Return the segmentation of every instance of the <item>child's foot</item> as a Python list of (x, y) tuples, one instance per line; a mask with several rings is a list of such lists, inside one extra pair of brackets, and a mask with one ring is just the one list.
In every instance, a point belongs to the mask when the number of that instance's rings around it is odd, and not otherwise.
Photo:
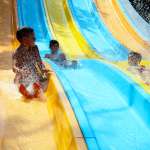
[(22, 83), (19, 88), (19, 91), (25, 98), (30, 99), (34, 98), (34, 96), (29, 93), (26, 89), (26, 88)]
[(34, 93), (34, 97), (37, 98), (39, 97), (41, 91), (41, 87), (40, 84), (36, 83), (33, 84)]

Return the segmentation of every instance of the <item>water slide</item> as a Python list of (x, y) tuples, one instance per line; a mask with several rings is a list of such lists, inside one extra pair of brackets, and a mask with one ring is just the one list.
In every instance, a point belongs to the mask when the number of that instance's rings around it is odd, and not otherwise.
[(49, 24), (49, 25), (52, 30), (54, 39), (55, 38), (57, 38), (61, 45), (62, 50), (63, 48), (64, 53), (66, 53), (69, 58), (82, 58), (89, 57), (96, 58), (98, 57), (87, 43), (80, 33), (73, 21), (71, 16), (67, 7), (67, 3), (66, 2), (61, 0), (60, 2), (53, 0), (46, 0), (45, 3), (47, 11), (47, 17)]
[(111, 0), (107, 1), (101, 0), (95, 0), (96, 3), (100, 13), (99, 13), (102, 19), (105, 23), (108, 28), (113, 35), (115, 37), (124, 45), (129, 49), (135, 51), (142, 53), (145, 58), (149, 59), (149, 51), (150, 45), (141, 37), (139, 35), (136, 31), (131, 25), (125, 16), (118, 3), (117, 0)]
[(140, 36), (146, 41), (150, 43), (150, 24), (147, 23), (138, 13), (134, 8), (130, 2), (131, 1), (126, 0), (122, 1), (124, 0), (119, 0), (118, 3), (118, 4), (120, 8), (124, 13), (125, 16), (129, 22)]
[[(112, 69), (112, 67), (101, 62), (93, 60), (83, 60), (79, 63), (81, 63), (83, 67), (77, 70), (67, 70), (63, 69), (61, 70), (55, 66), (54, 67), (63, 86), (66, 92), (75, 113), (81, 128), (83, 134), (87, 144), (88, 150), (109, 150), (113, 149), (128, 150), (135, 150), (139, 149), (145, 150), (149, 149), (149, 138), (150, 134), (149, 129), (149, 104), (150, 96), (144, 92), (141, 88), (121, 72), (115, 69)], [(132, 95), (133, 91), (135, 93)], [(107, 91), (109, 91), (110, 95)]]
[[(37, 5), (34, 5), (36, 1), (32, 1), (20, 0), (16, 5), (15, 1), (7, 2), (5, 1), (1, 2), (1, 18), (5, 20), (0, 24), (2, 31), (6, 30), (6, 33), (0, 37), (5, 39), (7, 43), (2, 43), (7, 45), (7, 47), (1, 44), (4, 49), (0, 54), (1, 58), (0, 71), (0, 109), (1, 107), (0, 116), (0, 150), (16, 150), (27, 149), (25, 150), (33, 149), (46, 150), (50, 149), (55, 150), (64, 150), (68, 149), (72, 150), (81, 149), (86, 149), (82, 135), (75, 117), (73, 112), (68, 102), (64, 92), (55, 74), (51, 76), (47, 89), (45, 93), (46, 98), (46, 102), (42, 102), (39, 98), (32, 101), (28, 101), (23, 98), (17, 91), (17, 89), (14, 85), (13, 81), (14, 75), (11, 70), (12, 70), (11, 56), (14, 49), (13, 43), (14, 39), (14, 33), (16, 32), (17, 24), (13, 23), (17, 21), (15, 13), (18, 7), (18, 22), (20, 26), (31, 26), (35, 29), (37, 36), (37, 43), (42, 49), (46, 45), (50, 38), (50, 32), (47, 30), (45, 22), (45, 15), (43, 10), (42, 1), (37, 1)], [(28, 13), (33, 14), (32, 18), (28, 18)], [(14, 18), (14, 22), (12, 22), (11, 18)], [(38, 30), (40, 26), (43, 29)], [(31, 9), (32, 6), (36, 6), (34, 7)]]
[[(9, 77), (4, 74), (1, 83), (3, 87), (0, 92), (1, 99), (6, 99), (5, 106), (7, 112), (2, 114), (4, 122), (5, 131), (1, 141), (2, 149), (41, 149), (66, 150), (79, 149), (83, 150), (86, 149), (84, 139), (89, 150), (113, 150), (117, 149), (124, 150), (148, 150), (150, 145), (149, 140), (150, 135), (149, 128), (149, 103), (150, 97), (142, 88), (127, 76), (114, 67), (111, 63), (108, 63), (103, 60), (99, 61), (86, 58), (99, 58), (101, 54), (103, 58), (113, 61), (126, 59), (128, 50), (115, 39), (112, 36), (105, 27), (98, 15), (94, 14), (97, 19), (97, 23), (90, 19), (96, 29), (94, 32), (85, 25), (85, 31), (81, 28), (81, 24), (77, 23), (81, 16), (92, 17), (88, 12), (97, 13), (93, 9), (93, 5), (92, 1), (76, 1), (57, 0), (45, 0), (45, 5), (39, 0), (36, 5), (33, 0), (18, 0), (18, 18), (20, 26), (30, 26), (34, 28), (37, 36), (37, 43), (41, 51), (40, 52), (42, 56), (47, 52), (47, 45), (50, 38), (56, 38), (60, 41), (62, 49), (69, 58), (84, 59), (79, 61), (80, 66), (76, 70), (72, 69), (66, 69), (60, 68), (51, 62), (47, 61), (55, 71), (59, 79), (58, 81), (54, 73), (51, 78), (46, 93), (47, 103), (36, 102), (24, 103), (21, 99), (17, 92), (16, 94), (12, 82), (13, 76), (12, 72)], [(92, 32), (98, 37), (104, 40), (106, 49), (94, 47), (98, 41), (96, 39), (89, 41), (89, 34), (93, 39)], [(75, 13), (79, 14), (78, 9), (72, 9), (80, 5), (82, 6), (86, 4), (84, 10), (80, 17), (76, 18)], [(7, 94), (14, 90), (13, 95), (9, 96)], [(81, 129), (82, 135), (78, 127), (78, 122)], [(77, 115), (75, 119), (73, 112)], [(7, 84), (4, 83), (7, 78)], [(28, 16), (32, 14), (32, 18)], [(60, 80), (62, 87), (59, 82)], [(8, 88), (8, 86), (13, 88)]]
[[(76, 23), (80, 29), (80, 30), (86, 39), (90, 44), (90, 45), (98, 54), (102, 56), (106, 59), (113, 61), (126, 60), (128, 55), (128, 49), (126, 48), (117, 41), (108, 30), (102, 20), (99, 19), (98, 11), (97, 10), (93, 1), (89, 0), (85, 0), (81, 1), (77, 0), (76, 1), (72, 0), (68, 0), (68, 4), (70, 8)], [(90, 21), (90, 25), (89, 23)]]
[[(129, 149), (148, 149), (149, 145), (148, 136), (144, 138), (144, 134), (149, 133), (149, 121), (148, 116), (149, 112), (149, 95), (140, 87), (124, 74), (113, 68), (112, 65), (101, 62), (96, 60), (92, 60), (88, 59), (79, 61), (80, 66), (77, 70), (69, 69), (61, 69), (50, 61), (59, 78), (67, 95), (78, 120), (80, 126), (85, 139), (89, 150), (97, 150), (101, 149), (104, 150), (119, 149), (124, 150)], [(92, 33), (97, 36), (96, 33), (102, 34), (104, 39), (106, 35), (112, 38), (111, 40), (115, 41), (104, 27), (100, 31), (99, 24), (100, 20), (95, 21), (99, 23), (93, 23), (94, 21), (90, 17), (94, 17), (91, 15), (86, 15), (90, 12), (94, 12), (88, 9), (93, 9), (90, 4), (92, 4), (92, 1), (78, 1), (80, 0), (66, 2), (68, 1), (46, 0), (46, 4), (47, 14), (49, 22), (50, 28), (57, 39), (63, 44), (62, 49), (66, 54), (73, 52), (74, 54), (74, 49), (70, 48), (63, 38), (67, 39), (69, 42), (72, 38), (77, 39), (74, 37), (71, 25), (75, 26), (73, 18), (72, 19), (68, 18), (68, 12), (74, 12), (77, 16), (70, 16), (74, 18), (77, 23), (76, 28), (73, 26), (74, 30), (80, 29), (81, 33), (89, 43), (93, 50), (92, 43), (95, 45), (98, 43), (96, 40), (91, 42), (87, 39), (89, 35), (91, 39), (95, 36), (90, 36)], [(124, 51), (124, 59), (126, 59), (126, 49), (121, 46), (116, 40), (116, 48), (118, 43), (118, 47), (122, 47), (122, 51)], [(104, 58), (112, 60), (112, 59), (107, 57), (108, 49), (102, 53), (106, 52), (106, 56), (103, 55)], [(77, 57), (80, 56), (80, 52), (76, 51)], [(93, 29), (89, 28), (91, 24), (94, 25)], [(131, 96), (134, 89), (135, 97)], [(71, 40), (72, 46), (76, 45)], [(145, 111), (145, 105), (148, 109)], [(110, 95), (105, 91), (109, 91)], [(98, 47), (97, 49), (93, 49), (97, 52)], [(102, 33), (102, 31), (103, 31), (108, 33)], [(87, 22), (90, 22), (89, 26)], [(84, 30), (82, 25), (84, 24)], [(64, 50), (65, 47), (68, 50)], [(116, 53), (115, 52), (117, 58), (117, 51)], [(112, 54), (110, 51), (110, 55)], [(68, 22), (70, 25), (69, 27)]]

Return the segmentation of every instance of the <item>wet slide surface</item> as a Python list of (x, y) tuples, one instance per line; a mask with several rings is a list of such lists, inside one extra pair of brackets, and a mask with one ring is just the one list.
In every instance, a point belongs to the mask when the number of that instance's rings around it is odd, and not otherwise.
[[(81, 127), (89, 149), (91, 150), (95, 150), (99, 149), (106, 150), (118, 149), (123, 150), (129, 149), (134, 150), (148, 150), (149, 146), (149, 140), (150, 134), (148, 126), (149, 122), (149, 95), (145, 94), (139, 87), (118, 71), (107, 66), (101, 62), (89, 60), (83, 60), (79, 62), (80, 66), (77, 70), (69, 69), (61, 69), (52, 63), (50, 62), (55, 70), (63, 86), (72, 106)], [(48, 110), (53, 113), (50, 116), (47, 111), (47, 106), (45, 103), (37, 102), (24, 103), (21, 99), (20, 95), (16, 92), (12, 95), (12, 91), (16, 91), (15, 87), (13, 85), (12, 73), (6, 76), (6, 70), (4, 70), (1, 80), (2, 88), (0, 88), (0, 98), (6, 100), (2, 104), (6, 108), (2, 114), (2, 119), (4, 120), (4, 124), (0, 125), (6, 129), (2, 138), (1, 143), (4, 149), (50, 149), (54, 150), (56, 149), (65, 150), (66, 142), (64, 140), (67, 136), (71, 137), (66, 141), (70, 144), (68, 149), (76, 149), (75, 145), (70, 132), (70, 128), (63, 123), (67, 122), (61, 119), (66, 118), (59, 115), (64, 113), (63, 108), (62, 107), (60, 112), (58, 101), (52, 101), (60, 97), (54, 92), (55, 86), (50, 86), (49, 91), (52, 91), (52, 96), (50, 92), (48, 95), (52, 100), (49, 106), (54, 109)], [(64, 6), (64, 1), (52, 0), (47, 2), (46, 7), (48, 11), (51, 28), (53, 31), (55, 36), (60, 40), (62, 47), (66, 54), (70, 57), (72, 56), (77, 58), (86, 57), (86, 55), (78, 41), (75, 37), (74, 30), (70, 24), (71, 20), (67, 18), (67, 10)], [(43, 6), (42, 1), (37, 1), (38, 5), (34, 5), (34, 1), (19, 0), (18, 3), (18, 8), (22, 7), (21, 12), (18, 9), (19, 15), (20, 26), (28, 25), (34, 27), (40, 49), (46, 49), (47, 42), (50, 37), (49, 32), (46, 26), (43, 12), (40, 6)], [(33, 23), (33, 19), (28, 17), (28, 12), (32, 13), (36, 21)], [(135, 94), (132, 98), (131, 91), (133, 92), (133, 89)], [(90, 46), (83, 47), (90, 50)], [(42, 57), (45, 52), (41, 51)], [(110, 94), (104, 93), (109, 90)], [(59, 122), (56, 127), (55, 122)], [(44, 28), (46, 29), (40, 29), (39, 26)], [(77, 136), (80, 140), (82, 137)], [(119, 91), (123, 88), (123, 92)], [(52, 115), (55, 111), (56, 115)], [(67, 132), (63, 130), (67, 128)], [(58, 139), (56, 139), (56, 135), (58, 135)], [(57, 118), (53, 116), (60, 116)], [(8, 93), (11, 93), (9, 97)], [(45, 39), (43, 43), (43, 38)]]
[[(4, 48), (0, 55), (1, 58), (0, 63), (0, 107), (2, 108), (0, 112), (0, 120), (1, 118), (0, 125), (0, 150), (16, 150), (27, 149), (25, 150), (34, 149), (52, 149), (56, 150), (56, 144), (54, 140), (54, 134), (53, 136), (54, 130), (53, 117), (48, 114), (47, 105), (39, 101), (28, 102), (24, 102), (22, 97), (17, 91), (17, 89), (13, 83), (14, 75), (12, 72), (12, 48), (13, 32), (12, 30), (14, 25), (10, 18), (14, 17), (13, 7), (16, 8), (16, 6), (12, 4), (12, 1), (1, 0), (0, 10), (1, 14), (0, 16), (1, 20), (0, 25), (0, 31), (1, 29), (0, 38), (2, 43), (0, 43), (0, 47)], [(11, 51), (6, 53), (6, 50)], [(32, 3), (28, 3), (29, 6)]]
[(122, 13), (119, 7), (118, 9), (117, 1), (115, 0), (104, 1), (102, 0), (95, 0), (96, 3), (98, 8), (99, 8), (100, 15), (108, 28), (115, 38), (117, 39), (124, 45), (131, 50), (140, 52), (144, 56), (148, 59), (150, 54), (149, 51), (149, 45), (142, 39), (138, 35), (125, 18), (123, 14), (123, 11)]
[(124, 14), (127, 18), (130, 23), (140, 36), (146, 41), (150, 43), (150, 24), (147, 23), (138, 13), (132, 5), (129, 0), (119, 0), (118, 3), (120, 7), (124, 13)]
[[(93, 60), (83, 60), (79, 62), (81, 66), (77, 70), (71, 69), (61, 69), (53, 63), (53, 66), (68, 96), (81, 128), (84, 136), (86, 140), (87, 144), (89, 150), (110, 150), (114, 149), (121, 150), (148, 150), (150, 145), (149, 141), (150, 135), (150, 131), (148, 125), (150, 120), (148, 118), (150, 104), (149, 106), (150, 95), (140, 93), (145, 93), (138, 86), (120, 72), (108, 65), (106, 65), (101, 62)], [(134, 90), (134, 96), (131, 94)]]
[[(107, 68), (107, 66), (98, 61), (84, 60), (79, 62), (80, 66), (77, 70), (69, 69), (61, 69), (50, 61), (59, 78), (71, 103), (87, 143), (88, 149), (95, 150), (99, 149), (106, 150), (118, 149), (122, 150), (127, 149), (136, 150), (147, 149), (150, 145), (148, 140), (150, 135), (149, 129), (147, 126), (149, 121), (148, 117), (149, 111), (148, 112), (150, 95), (145, 94), (143, 90), (137, 85), (124, 75), (111, 67)], [(58, 17), (65, 17), (61, 11), (65, 11), (63, 5), (59, 3), (59, 7), (57, 2), (51, 1), (51, 5), (46, 5), (46, 7), (56, 9), (54, 8), (59, 9), (59, 13), (63, 15)], [(67, 41), (62, 44), (69, 50)], [(135, 93), (135, 98), (131, 97), (131, 92), (133, 92), (133, 88)], [(66, 30), (64, 29), (61, 33), (56, 34), (60, 37), (62, 32), (67, 34)], [(56, 30), (60, 29), (53, 26), (54, 35)], [(58, 19), (53, 13), (53, 20)], [(145, 105), (148, 108), (145, 111)], [(119, 91), (124, 88), (123, 92)], [(109, 90), (109, 94), (105, 91)], [(49, 17), (51, 14), (49, 10)], [(145, 137), (146, 132), (148, 136)], [(75, 54), (79, 57), (78, 53)], [(61, 23), (58, 25), (62, 25)], [(72, 51), (68, 52), (71, 53)]]
[[(17, 91), (17, 90), (14, 86), (13, 82), (13, 78), (11, 78), (11, 81), (6, 84), (12, 88), (5, 91), (6, 87), (2, 85), (2, 91), (1, 95), (6, 97), (8, 100), (8, 107), (5, 108), (9, 113), (5, 115), (8, 119), (4, 122), (4, 126), (7, 132), (4, 132), (4, 136), (2, 138), (2, 149), (8, 150), (11, 149), (26, 149), (24, 150), (33, 149), (46, 150), (50, 149), (55, 150), (55, 149), (60, 150), (66, 150), (66, 146), (68, 149), (77, 150), (77, 144), (74, 139), (79, 136), (80, 140), (76, 139), (80, 146), (79, 149), (86, 149), (86, 146), (84, 144), (84, 140), (82, 140), (82, 135), (80, 131), (77, 123), (71, 110), (70, 106), (65, 102), (67, 101), (62, 89), (57, 80), (55, 74), (53, 74), (50, 79), (46, 93), (46, 101), (44, 102), (40, 99), (36, 99), (32, 101), (25, 101)], [(35, 1), (18, 1), (18, 3), (19, 27), (28, 26), (34, 28), (36, 35), (37, 39), (37, 43), (40, 49), (47, 49), (48, 45), (51, 35), (47, 27), (45, 14), (44, 9), (43, 1), (38, 0), (35, 6)], [(66, 112), (63, 107), (63, 103), (67, 108), (68, 112), (71, 119), (68, 119)], [(71, 124), (76, 129), (76, 133), (73, 134)], [(14, 95), (10, 95), (10, 98), (7, 94), (11, 92), (9, 91), (14, 91)], [(70, 120), (72, 120), (73, 123), (70, 123)], [(36, 11), (38, 13), (33, 13)], [(6, 76), (6, 78), (10, 79)], [(5, 125), (6, 121), (7, 125)], [(63, 136), (63, 138), (60, 137)]]
[(51, 34), (48, 29), (46, 21), (46, 17), (45, 14), (43, 1), (39, 0), (35, 3), (35, 1), (34, 0), (30, 0), (30, 2), (26, 0), (18, 0), (17, 2), (19, 23), (19, 27), (23, 27), (25, 26), (32, 27), (35, 31), (36, 37), (38, 42), (39, 41), (49, 41), (50, 39)]
[(116, 40), (114, 38), (105, 26), (105, 25), (102, 20), (100, 20), (98, 12), (94, 3), (92, 0), (81, 0), (83, 1), (77, 0), (68, 0), (68, 3), (76, 23), (80, 29), (80, 30), (86, 39), (97, 53), (103, 57), (108, 60), (114, 61), (125, 60), (127, 59), (128, 52), (127, 48), (126, 48), (122, 45)]
[(46, 0), (45, 3), (46, 8), (47, 12), (47, 17), (49, 21), (49, 25), (52, 30), (53, 34), (53, 38), (55, 38), (60, 42), (61, 48), (64, 52), (69, 58), (75, 58), (75, 59), (87, 57), (97, 57), (97, 55), (95, 55), (91, 48), (87, 43), (78, 30), (72, 19), (72, 17), (69, 11), (67, 4), (67, 2), (63, 0)]

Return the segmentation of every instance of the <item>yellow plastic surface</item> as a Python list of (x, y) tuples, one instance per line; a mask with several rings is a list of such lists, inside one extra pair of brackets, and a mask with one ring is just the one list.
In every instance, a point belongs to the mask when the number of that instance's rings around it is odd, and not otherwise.
[(36, 99), (32, 101), (27, 101), (22, 97), (13, 83), (14, 75), (12, 71), (12, 53), (14, 49), (18, 44), (14, 37), (16, 30), (17, 26), (16, 9), (16, 5), (15, 0), (10, 1), (2, 0), (0, 7), (0, 71), (0, 150), (78, 150), (86, 150), (86, 146), (77, 122), (73, 112), (62, 88), (57, 79), (55, 74), (51, 76), (46, 93), (46, 101), (44, 102), (39, 99)]
[(45, 102), (39, 99), (37, 99), (30, 101), (26, 101), (17, 91), (17, 89), (13, 83), (13, 79), (14, 75), (10, 70), (1, 71), (0, 84), (0, 107), (2, 108), (0, 112), (0, 121), (1, 119), (0, 127), (0, 131), (2, 131), (0, 135), (0, 150), (23, 150), (21, 149), (28, 150), (30, 149), (35, 150), (46, 150), (50, 149), (55, 150), (86, 150), (86, 146), (78, 125), (67, 99), (55, 75), (52, 75), (46, 93), (46, 101)]
[[(129, 66), (127, 61), (123, 62), (121, 62), (115, 63), (115, 65), (116, 67), (127, 75), (135, 82), (139, 85), (149, 94), (150, 94), (150, 86), (145, 84), (143, 80), (142, 80), (140, 76), (133, 74), (132, 73), (128, 71), (128, 68)], [(150, 68), (150, 62), (148, 61), (142, 61), (141, 64), (142, 65), (147, 66), (145, 67)]]
[(149, 58), (150, 56), (150, 45), (141, 38), (132, 27), (126, 18), (121, 10), (118, 5), (117, 0), (95, 0), (96, 3), (99, 10), (100, 15), (108, 28), (115, 38), (119, 40), (122, 44), (131, 50), (140, 52), (145, 58)]
[(87, 149), (86, 146), (84, 139), (80, 130), (73, 111), (67, 98), (65, 95), (63, 90), (59, 83), (59, 82), (55, 75), (54, 74), (51, 78), (46, 94), (48, 99), (48, 108), (50, 116), (52, 115), (54, 119), (53, 118), (53, 122), (57, 125), (55, 127), (55, 131), (54, 136), (55, 134), (55, 140), (57, 145), (57, 149), (60, 150), (85, 150)]
[[(100, 61), (104, 62), (104, 63), (112, 66), (113, 67), (114, 67), (122, 72), (129, 77), (136, 83), (144, 89), (146, 93), (150, 94), (150, 86), (145, 84), (145, 83), (141, 78), (139, 75), (136, 75), (132, 73), (129, 71), (128, 70), (129, 64), (128, 66), (128, 61), (116, 62), (109, 62), (103, 59), (103, 60), (101, 59)], [(145, 61), (145, 60), (141, 62), (141, 65), (143, 65), (147, 68), (149, 69), (150, 67), (150, 63), (149, 61)]]
[(68, 5), (66, 0), (45, 0), (45, 7), (47, 11), (47, 13), (49, 25), (53, 33), (54, 38), (55, 38), (60, 42), (62, 50), (66, 53), (69, 58), (84, 58), (85, 56), (87, 57), (98, 58), (98, 55), (93, 51), (91, 51), (90, 47), (85, 40), (79, 31), (74, 22), (72, 18), (72, 16), (69, 9), (68, 10)]
[(9, 70), (7, 71), (1, 71), (2, 76), (0, 78), (0, 105), (3, 109), (3, 114), (0, 118), (1, 124), (2, 122), (1, 131), (3, 132), (0, 137), (0, 150), (31, 150), (29, 149), (36, 150), (46, 150), (51, 149), (55, 150), (57, 147), (54, 137), (55, 128), (55, 124), (53, 122), (53, 116), (50, 117), (47, 110), (47, 106), (46, 102), (35, 101), (29, 102), (24, 102), (22, 97), (17, 91), (13, 83), (13, 73)]

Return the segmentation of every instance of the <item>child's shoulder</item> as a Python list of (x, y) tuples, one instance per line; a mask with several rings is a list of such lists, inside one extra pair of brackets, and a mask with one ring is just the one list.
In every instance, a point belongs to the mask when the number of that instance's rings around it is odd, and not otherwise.
[(27, 48), (24, 46), (20, 45), (15, 51), (14, 50), (13, 57), (16, 57), (21, 54), (24, 53)]
[(28, 48), (26, 46), (20, 45), (19, 45), (15, 52), (19, 52), (23, 50), (26, 50)]
[(30, 48), (34, 51), (38, 51), (39, 49), (37, 45), (34, 45), (34, 46)]

